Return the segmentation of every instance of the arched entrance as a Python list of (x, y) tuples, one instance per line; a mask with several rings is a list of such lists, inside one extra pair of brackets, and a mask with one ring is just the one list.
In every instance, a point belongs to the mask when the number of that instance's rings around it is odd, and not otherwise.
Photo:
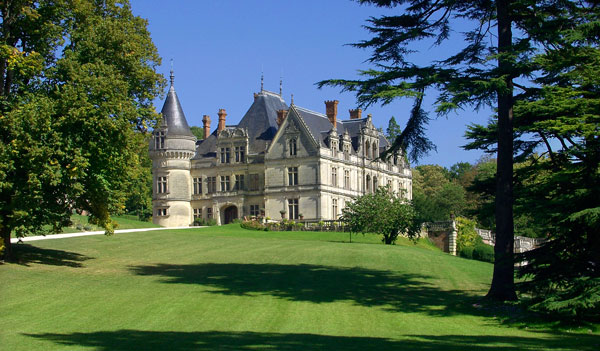
[(234, 222), (232, 221), (238, 218), (238, 210), (236, 206), (228, 206), (223, 212), (223, 224), (228, 224)]

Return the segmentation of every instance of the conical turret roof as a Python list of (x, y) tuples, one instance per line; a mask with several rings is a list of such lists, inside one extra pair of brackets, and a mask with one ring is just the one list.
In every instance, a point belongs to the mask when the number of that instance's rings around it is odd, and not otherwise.
[(167, 137), (172, 136), (181, 136), (194, 137), (194, 136), (189, 127), (182, 108), (174, 88), (174, 79), (173, 72), (171, 72), (171, 85), (161, 112), (163, 116), (163, 126), (167, 126)]

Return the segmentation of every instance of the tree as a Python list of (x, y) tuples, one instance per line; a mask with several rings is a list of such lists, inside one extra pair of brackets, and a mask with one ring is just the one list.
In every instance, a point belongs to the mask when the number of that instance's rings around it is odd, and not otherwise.
[(386, 130), (386, 136), (389, 141), (394, 142), (401, 134), (401, 128), (397, 123), (394, 116), (392, 116), (388, 122), (388, 126)]
[(190, 129), (192, 133), (197, 139), (198, 140), (203, 140), (204, 138), (204, 132), (203, 128), (196, 126), (191, 126)]
[(388, 187), (379, 187), (375, 193), (366, 194), (357, 198), (343, 209), (342, 218), (348, 226), (351, 232), (358, 233), (376, 233), (384, 235), (382, 241), (386, 244), (393, 244), (396, 240), (399, 234), (404, 234), (414, 238), (419, 233), (420, 225), (415, 219), (415, 212), (409, 201), (393, 193)]
[[(496, 235), (494, 273), (488, 297), (500, 300), (513, 300), (517, 298), (514, 287), (513, 224), (513, 108), (515, 103), (514, 88), (520, 89), (535, 79), (551, 78), (556, 72), (539, 72), (538, 57), (568, 54), (557, 49), (575, 26), (583, 29), (575, 35), (584, 35), (575, 40), (597, 39), (598, 9), (594, 1), (547, 0), (543, 1), (521, 0), (472, 1), (390, 0), (360, 0), (360, 2), (387, 7), (401, 7), (401, 14), (370, 19), (367, 28), (373, 34), (372, 38), (353, 45), (374, 50), (369, 61), (376, 64), (376, 68), (362, 71), (363, 80), (327, 80), (318, 84), (340, 86), (343, 90), (356, 92), (359, 103), (364, 106), (376, 103), (388, 104), (397, 98), (407, 97), (415, 99), (415, 107), (399, 141), (391, 149), (410, 146), (410, 141), (422, 135), (424, 125), (427, 121), (421, 106), (426, 90), (436, 89), (440, 92), (436, 102), (436, 112), (443, 115), (456, 110), (472, 106), (476, 109), (488, 105), (496, 108), (496, 123), (495, 134), (490, 136), (496, 145), (497, 165), (495, 201)], [(465, 44), (458, 52), (421, 66), (413, 63), (410, 56), (416, 49), (414, 42), (426, 41), (436, 47), (453, 39), (453, 45), (458, 41), (450, 27), (458, 24), (471, 27), (462, 31)]]
[(5, 247), (5, 259), (11, 256), (10, 236), (42, 231), (45, 225), (50, 225), (53, 232), (68, 224), (73, 210), (90, 212), (90, 222), (103, 226), (109, 234), (114, 230), (110, 214), (122, 209), (131, 176), (139, 166), (136, 131), (145, 132), (158, 118), (151, 101), (163, 91), (164, 79), (155, 71), (161, 60), (146, 28), (147, 21), (133, 15), (128, 1), (103, 0), (61, 1), (42, 0), (28, 1), (8, 0), (1, 3), (0, 53), (0, 231)]
[(422, 222), (429, 222), (450, 220), (451, 215), (462, 215), (466, 205), (465, 197), (466, 193), (464, 188), (456, 182), (450, 181), (448, 170), (441, 166), (437, 165), (419, 165), (413, 171), (413, 204), (417, 213), (418, 219)]

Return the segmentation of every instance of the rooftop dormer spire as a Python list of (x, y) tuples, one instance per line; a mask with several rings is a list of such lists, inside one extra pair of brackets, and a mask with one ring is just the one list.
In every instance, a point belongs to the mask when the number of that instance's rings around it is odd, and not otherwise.
[(173, 59), (171, 59), (170, 62), (171, 66), (170, 75), (170, 84), (172, 88), (174, 85), (174, 76), (173, 63)]
[(259, 91), (263, 92), (264, 90), (264, 72), (261, 72), (261, 90)]

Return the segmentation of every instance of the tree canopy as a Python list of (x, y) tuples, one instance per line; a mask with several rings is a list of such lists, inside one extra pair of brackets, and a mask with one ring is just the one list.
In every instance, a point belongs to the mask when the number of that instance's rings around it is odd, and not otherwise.
[(123, 208), (126, 192), (140, 163), (138, 151), (139, 139), (135, 133), (143, 132), (156, 123), (157, 115), (151, 101), (164, 90), (164, 78), (155, 71), (160, 60), (144, 19), (134, 16), (127, 0), (29, 1), (7, 0), (1, 4), (0, 49), (0, 231), (6, 247), (6, 256), (10, 255), (10, 233), (20, 236), (30, 232), (40, 232), (49, 224), (53, 232), (67, 224), (73, 210), (90, 212), (91, 221), (104, 227), (109, 234), (114, 229), (110, 214)]
[[(552, 84), (561, 80), (561, 69), (565, 67), (580, 67), (585, 53), (596, 50), (598, 35), (598, 7), (595, 1), (533, 0), (462, 1), (454, 0), (435, 1), (427, 0), (362, 0), (359, 2), (397, 9), (397, 13), (370, 19), (366, 29), (373, 34), (371, 38), (353, 45), (373, 51), (369, 60), (376, 67), (361, 71), (362, 79), (355, 80), (333, 79), (318, 84), (338, 86), (347, 91), (355, 91), (360, 104), (365, 105), (376, 103), (388, 104), (398, 98), (411, 98), (415, 100), (414, 108), (400, 138), (391, 148), (412, 148), (411, 155), (417, 156), (428, 147), (424, 131), (428, 118), (422, 107), (425, 92), (433, 90), (439, 91), (435, 104), (435, 111), (441, 115), (463, 109), (490, 106), (496, 109), (494, 130), (488, 130), (486, 142), (494, 144), (497, 157), (496, 188), (495, 197), (496, 237), (494, 274), (488, 296), (499, 300), (516, 299), (513, 274), (513, 152), (534, 144), (516, 142), (513, 149), (513, 120), (515, 104), (528, 99), (539, 100), (540, 96), (554, 92), (557, 99), (571, 90), (559, 91), (555, 88), (537, 89), (545, 82)], [(416, 65), (411, 55), (418, 48), (414, 43), (425, 42), (435, 49), (451, 40), (454, 45), (460, 40), (453, 30), (460, 23), (464, 45), (445, 57), (442, 50), (428, 56), (436, 59)], [(552, 61), (564, 56), (571, 65), (551, 67)], [(549, 120), (561, 119), (554, 111), (548, 111)], [(550, 70), (541, 69), (540, 64), (546, 61)], [(515, 88), (519, 91), (515, 97)]]
[(416, 214), (410, 202), (394, 193), (387, 187), (379, 187), (374, 193), (370, 193), (360, 196), (350, 203), (347, 203), (343, 211), (342, 218), (348, 226), (351, 232), (356, 233), (377, 233), (383, 236), (382, 241), (386, 244), (393, 244), (401, 233), (414, 238), (419, 233), (420, 225), (416, 220)]

